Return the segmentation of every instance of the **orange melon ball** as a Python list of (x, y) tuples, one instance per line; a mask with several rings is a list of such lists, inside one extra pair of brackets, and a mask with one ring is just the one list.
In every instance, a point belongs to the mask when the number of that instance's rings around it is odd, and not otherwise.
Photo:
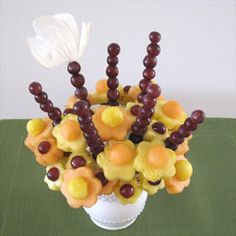
[(78, 123), (74, 120), (68, 120), (64, 121), (61, 125), (61, 132), (63, 136), (66, 140), (71, 141), (78, 139), (81, 135), (81, 131)]
[(106, 79), (102, 79), (104, 80), (99, 80), (96, 84), (96, 92), (99, 94), (107, 93), (108, 90), (107, 81)]
[(159, 145), (152, 148), (151, 149), (148, 154), (148, 158), (147, 156), (148, 161), (152, 167), (156, 168), (160, 168), (164, 166), (167, 162), (169, 158), (168, 152), (165, 147)]
[(181, 106), (177, 101), (171, 100), (167, 102), (162, 106), (162, 110), (165, 115), (173, 119), (177, 119), (181, 117), (183, 110)]
[(133, 155), (132, 151), (126, 144), (122, 143), (116, 143), (118, 144), (113, 144), (110, 149), (109, 154), (109, 158), (112, 163), (112, 164), (117, 165), (124, 165), (129, 163), (132, 159)]

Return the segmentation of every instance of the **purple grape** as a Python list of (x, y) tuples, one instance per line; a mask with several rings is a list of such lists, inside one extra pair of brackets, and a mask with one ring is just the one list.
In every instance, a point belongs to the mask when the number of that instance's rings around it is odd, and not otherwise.
[(155, 107), (156, 103), (156, 99), (151, 97), (150, 95), (146, 94), (143, 98), (143, 103), (146, 110), (147, 108), (147, 110), (152, 108)]
[(178, 127), (178, 132), (180, 136), (184, 138), (189, 137), (191, 133), (189, 129), (184, 125), (180, 125), (179, 129)]
[(120, 52), (120, 46), (118, 44), (114, 43), (113, 43), (109, 45), (107, 50), (108, 50), (109, 55), (113, 56), (113, 57), (118, 55)]
[(185, 139), (181, 137), (177, 131), (173, 131), (175, 132), (172, 132), (170, 136), (170, 140), (175, 144), (177, 145), (181, 144), (184, 140)]
[(154, 31), (149, 34), (149, 38), (152, 43), (157, 43), (161, 40), (161, 36), (159, 32), (156, 32)]
[(109, 181), (106, 179), (103, 172), (100, 172), (96, 174), (95, 177), (99, 179), (102, 185), (103, 186), (107, 185)]
[(42, 91), (42, 87), (40, 83), (36, 82), (32, 82), (29, 86), (29, 90), (31, 94), (36, 95), (40, 94)]
[(157, 59), (156, 58), (149, 55), (148, 55), (144, 58), (143, 63), (143, 65), (147, 68), (154, 68), (155, 67), (157, 63)]
[(46, 112), (50, 112), (53, 108), (53, 103), (49, 100), (47, 100), (47, 101), (40, 104), (41, 111), (42, 110)]
[(88, 115), (89, 113), (89, 106), (87, 102), (82, 100), (80, 101), (75, 103), (73, 107), (73, 109), (74, 113), (81, 117), (84, 117)]
[(129, 91), (131, 87), (132, 86), (128, 85), (123, 88), (124, 93), (126, 93), (126, 95)]
[(143, 103), (143, 99), (146, 93), (144, 92), (142, 92), (138, 94), (137, 99), (139, 103)]
[(168, 139), (165, 139), (164, 143), (165, 141), (165, 147), (170, 149), (174, 151), (176, 151), (178, 146), (171, 141), (170, 138), (166, 138)]
[(156, 98), (160, 96), (161, 92), (161, 89), (159, 85), (151, 83), (150, 82), (146, 89), (146, 91), (152, 98)]
[(156, 73), (154, 69), (146, 68), (143, 72), (143, 77), (149, 80), (151, 80), (155, 77)]
[(48, 97), (46, 93), (44, 92), (42, 92), (40, 93), (36, 95), (35, 94), (35, 98), (36, 102), (41, 103), (46, 102)]
[(205, 117), (205, 113), (201, 110), (196, 110), (192, 112), (191, 117), (192, 120), (197, 123), (202, 123), (204, 121)]
[(116, 66), (118, 63), (119, 62), (118, 57), (114, 56), (108, 56), (107, 59), (107, 63), (111, 66)]
[(49, 118), (53, 120), (56, 120), (61, 118), (61, 110), (59, 108), (55, 107), (53, 107), (53, 108), (48, 114)]
[(150, 82), (150, 80), (146, 79), (142, 79), (141, 81), (140, 79), (139, 85), (140, 89), (145, 92), (146, 89)]
[(71, 165), (73, 169), (77, 169), (78, 168), (86, 165), (86, 161), (85, 158), (79, 155), (75, 156), (71, 159)]
[(84, 87), (80, 87), (82, 88), (77, 88), (75, 91), (75, 96), (82, 100), (85, 100), (87, 98), (88, 94), (87, 89)]
[(38, 150), (41, 154), (45, 154), (48, 153), (51, 147), (51, 143), (47, 141), (42, 141), (38, 146)]
[(121, 186), (120, 190), (120, 194), (125, 198), (129, 198), (134, 195), (135, 191), (134, 187), (130, 184), (125, 184)]
[(59, 177), (60, 173), (58, 168), (57, 167), (53, 167), (49, 169), (46, 175), (47, 175), (47, 178), (52, 181), (56, 181)]
[(161, 183), (161, 179), (158, 180), (154, 182), (150, 181), (147, 182), (151, 185), (154, 186), (160, 185), (159, 184)]
[(74, 61), (72, 63), (71, 61), (68, 65), (67, 69), (70, 74), (75, 75), (79, 73), (81, 69), (80, 64), (78, 62)]
[(166, 133), (166, 129), (165, 125), (161, 122), (156, 122), (152, 125), (152, 129), (157, 133), (161, 134), (165, 134)]
[(110, 78), (116, 78), (119, 72), (118, 67), (114, 66), (108, 66), (106, 70), (106, 75)]
[(114, 102), (115, 102), (119, 99), (119, 95), (120, 95), (119, 91), (115, 89), (116, 90), (110, 89), (109, 89), (107, 93), (107, 98), (108, 96), (109, 101)]
[(136, 135), (132, 133), (129, 135), (129, 140), (130, 140), (135, 144), (137, 144), (143, 141), (143, 139), (142, 135)]
[(161, 50), (159, 45), (155, 44), (149, 44), (147, 48), (147, 51), (149, 55), (155, 57), (153, 56), (158, 56), (159, 55)]
[(116, 78), (110, 78), (107, 80), (107, 84), (108, 88), (112, 89), (116, 89), (119, 85), (119, 80)]
[(63, 115), (65, 116), (69, 114), (73, 114), (73, 109), (69, 108), (68, 108), (64, 110)]
[(137, 116), (139, 115), (141, 107), (140, 105), (135, 105), (131, 107), (130, 111), (132, 115)]
[(198, 124), (191, 119), (192, 118), (187, 118), (184, 123), (184, 125), (188, 130), (192, 131), (196, 130), (198, 125), (196, 125)]
[(84, 76), (81, 74), (77, 74), (79, 75), (73, 75), (71, 78), (71, 83), (74, 87), (79, 88), (83, 87), (83, 86), (85, 82)]

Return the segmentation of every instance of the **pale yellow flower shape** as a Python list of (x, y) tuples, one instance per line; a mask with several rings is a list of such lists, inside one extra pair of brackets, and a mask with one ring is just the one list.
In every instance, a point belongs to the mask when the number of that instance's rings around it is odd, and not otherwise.
[(187, 118), (187, 114), (185, 113), (183, 109), (179, 103), (173, 100), (158, 100), (156, 105), (155, 108), (155, 112), (153, 116), (153, 118), (161, 122), (170, 130), (177, 129), (180, 125), (184, 123), (185, 119)]
[(84, 152), (87, 144), (85, 138), (84, 138), (79, 124), (77, 120), (77, 116), (72, 114), (69, 114), (64, 117), (60, 123), (54, 127), (52, 133), (53, 135), (56, 139), (58, 148), (59, 148), (66, 152)]
[(106, 144), (104, 152), (99, 153), (97, 157), (97, 164), (103, 169), (105, 177), (109, 180), (111, 181), (113, 180), (120, 179), (125, 181), (129, 181), (133, 178), (135, 174), (135, 170), (133, 166), (134, 161), (136, 153), (135, 150), (135, 146), (131, 141), (127, 140), (119, 142), (114, 141), (110, 141)]
[(155, 182), (156, 181), (164, 177), (172, 177), (175, 173), (175, 167), (174, 165), (176, 160), (176, 156), (175, 152), (170, 149), (166, 148), (165, 147), (163, 143), (159, 141), (155, 141), (149, 142), (144, 141), (138, 144), (136, 151), (137, 153), (134, 163), (134, 167), (138, 172), (142, 173), (147, 180)]

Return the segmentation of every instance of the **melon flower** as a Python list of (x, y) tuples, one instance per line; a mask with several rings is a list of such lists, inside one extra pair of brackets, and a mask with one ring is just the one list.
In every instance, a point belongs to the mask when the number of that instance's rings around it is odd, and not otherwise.
[(59, 162), (59, 160), (63, 158), (64, 154), (64, 152), (57, 147), (56, 141), (54, 138), (51, 138), (47, 139), (43, 139), (38, 145), (35, 149), (34, 153), (36, 157), (36, 161), (40, 164), (44, 166), (50, 165)]
[(138, 144), (136, 151), (137, 153), (134, 163), (134, 167), (138, 172), (142, 173), (145, 178), (150, 181), (154, 182), (164, 177), (170, 177), (174, 176), (175, 172), (175, 167), (174, 165), (176, 160), (176, 156), (175, 152), (170, 149), (166, 148), (165, 147), (163, 143), (159, 141), (155, 141), (149, 142), (144, 141)]
[(105, 177), (109, 180), (111, 181), (113, 180), (120, 179), (125, 181), (129, 181), (133, 178), (135, 174), (135, 170), (133, 166), (134, 161), (136, 153), (135, 150), (135, 146), (131, 141), (127, 140), (119, 142), (114, 141), (110, 141), (106, 144), (104, 152), (99, 153), (97, 157), (97, 162), (99, 166), (103, 169)]
[(188, 186), (190, 183), (190, 178), (192, 175), (193, 170), (191, 165), (189, 161), (183, 156), (178, 156), (175, 164), (176, 172), (175, 176), (174, 176), (170, 178), (166, 178), (164, 179), (167, 192), (170, 194), (174, 194), (182, 192), (184, 188)]
[(119, 183), (115, 186), (114, 191), (115, 194), (119, 201), (123, 204), (133, 203), (136, 202), (142, 191), (138, 182), (136, 178), (135, 178), (128, 182), (124, 181), (119, 181)]
[(93, 206), (96, 203), (98, 194), (99, 194), (102, 188), (102, 184), (100, 182), (94, 175), (93, 171), (88, 167), (80, 167), (82, 168), (72, 169), (68, 169), (64, 171), (64, 179), (61, 185), (61, 191), (62, 193), (65, 197), (69, 205), (73, 208), (78, 208), (82, 206), (89, 207)]
[(64, 117), (60, 123), (54, 127), (52, 132), (53, 136), (57, 139), (57, 144), (58, 148), (59, 148), (66, 152), (84, 152), (86, 147), (86, 141), (84, 137), (80, 128), (80, 126), (77, 119), (77, 115), (69, 114)]
[(154, 182), (147, 180), (142, 174), (138, 177), (140, 184), (140, 185), (142, 188), (143, 189), (151, 195), (152, 195), (158, 192), (158, 190), (160, 190), (164, 188), (165, 186), (164, 180), (162, 179), (160, 179)]
[(171, 100), (165, 101), (167, 100), (158, 100), (156, 105), (155, 108), (155, 112), (153, 116), (153, 118), (161, 122), (170, 130), (177, 129), (180, 125), (184, 123), (185, 119), (187, 118), (187, 114), (184, 111), (182, 107), (177, 101)]
[(101, 106), (95, 110), (95, 114), (93, 116), (93, 120), (94, 124), (96, 127), (101, 138), (105, 141), (112, 140), (116, 140), (120, 141), (124, 139), (127, 135), (132, 125), (132, 119), (128, 113), (123, 107), (119, 106)]
[(75, 20), (72, 15), (68, 14), (57, 14), (53, 16), (43, 16), (38, 18), (33, 21), (33, 28), (37, 35), (33, 38), (28, 38), (27, 42), (33, 56), (38, 63), (47, 68), (52, 68), (59, 65), (76, 60), (82, 56), (86, 47), (88, 39), (90, 26), (88, 22), (86, 25), (83, 21), (80, 34)]
[(28, 135), (24, 142), (24, 143), (33, 153), (35, 150), (35, 149), (40, 142), (44, 139), (52, 138), (52, 128), (53, 130), (52, 121), (48, 118), (43, 118), (45, 119), (37, 118), (36, 118), (29, 120), (26, 127)]

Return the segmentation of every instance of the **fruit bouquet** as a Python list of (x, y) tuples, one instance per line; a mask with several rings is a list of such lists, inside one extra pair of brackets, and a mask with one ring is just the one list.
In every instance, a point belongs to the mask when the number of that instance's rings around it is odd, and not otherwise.
[(54, 16), (45, 16), (37, 18), (32, 24), (37, 35), (35, 38), (28, 38), (28, 45), (35, 59), (43, 66), (51, 68), (63, 63), (68, 63), (67, 70), (71, 76), (70, 81), (75, 90), (74, 95), (70, 97), (63, 111), (53, 105), (53, 104), (39, 82), (32, 82), (29, 86), (29, 90), (42, 110), (47, 113), (47, 118), (32, 118), (27, 124), (27, 137), (24, 144), (34, 153), (37, 162), (46, 168), (44, 180), (50, 190), (59, 191), (64, 195), (70, 207), (75, 208), (83, 207), (88, 208), (93, 207), (101, 196), (110, 195), (115, 196), (121, 204), (134, 204), (142, 193), (146, 192), (151, 195), (156, 194), (159, 190), (164, 189), (170, 194), (180, 193), (189, 185), (193, 170), (186, 154), (189, 150), (188, 142), (192, 137), (192, 133), (204, 119), (204, 112), (200, 110), (194, 110), (189, 118), (178, 101), (166, 99), (162, 96), (160, 86), (154, 81), (155, 75), (155, 68), (160, 51), (159, 42), (162, 36), (157, 32), (150, 32), (149, 37), (150, 42), (147, 47), (147, 53), (143, 61), (144, 68), (142, 78), (137, 86), (127, 85), (123, 87), (118, 80), (118, 57), (120, 50), (118, 43), (111, 43), (108, 47), (108, 51), (106, 74), (108, 78), (97, 81), (95, 92), (89, 93), (84, 85), (85, 79), (81, 72), (81, 66), (78, 61), (82, 55), (87, 42), (89, 31), (89, 24), (83, 23), (80, 38), (74, 17), (68, 14), (58, 14)]

